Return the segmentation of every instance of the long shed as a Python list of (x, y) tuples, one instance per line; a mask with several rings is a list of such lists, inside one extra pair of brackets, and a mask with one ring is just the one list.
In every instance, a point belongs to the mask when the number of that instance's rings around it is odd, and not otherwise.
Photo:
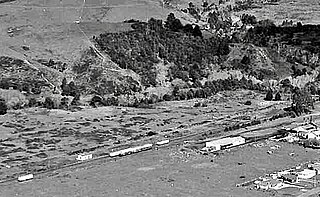
[(210, 148), (212, 150), (219, 150), (234, 146), (240, 145), (245, 143), (245, 139), (243, 137), (239, 136), (240, 137), (229, 137), (216, 140), (210, 141), (211, 142), (206, 142), (206, 148)]

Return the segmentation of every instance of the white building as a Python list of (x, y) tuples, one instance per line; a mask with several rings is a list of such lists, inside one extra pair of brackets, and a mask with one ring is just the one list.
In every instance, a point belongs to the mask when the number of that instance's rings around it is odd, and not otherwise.
[(299, 178), (304, 179), (308, 179), (313, 177), (316, 176), (317, 172), (316, 174), (316, 170), (305, 169), (302, 171), (297, 173), (298, 177)]
[(245, 139), (242, 137), (226, 137), (228, 138), (223, 138), (221, 139), (208, 142), (206, 142), (206, 148), (209, 148), (214, 151), (223, 149), (229, 147), (240, 145), (245, 143)]
[(307, 138), (310, 139), (315, 139), (320, 140), (320, 130), (317, 130), (313, 131), (307, 134)]
[[(320, 135), (320, 131), (318, 131), (316, 127), (313, 125), (304, 125), (306, 126), (302, 126), (292, 129), (292, 130), (296, 132), (298, 137), (306, 139), (314, 138), (317, 136), (315, 135)], [(316, 134), (311, 134), (314, 133)]]

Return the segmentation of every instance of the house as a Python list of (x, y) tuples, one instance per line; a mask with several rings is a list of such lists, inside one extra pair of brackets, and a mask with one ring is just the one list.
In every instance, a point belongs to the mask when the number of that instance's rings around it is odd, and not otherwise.
[(78, 157), (76, 159), (80, 161), (88, 160), (93, 158), (93, 155), (91, 154), (86, 154), (88, 155), (82, 154), (78, 155)]
[(281, 187), (282, 183), (281, 181), (273, 179), (264, 179), (264, 180), (257, 182), (257, 185), (258, 189), (266, 190), (271, 189), (277, 189)]
[(245, 143), (245, 139), (244, 138), (239, 136), (240, 137), (229, 137), (216, 140), (208, 142), (206, 142), (206, 148), (209, 148), (214, 151), (220, 150), (235, 146), (240, 145)]
[(299, 179), (309, 179), (315, 176), (316, 176), (316, 170), (304, 169), (304, 170), (297, 173)]
[(257, 185), (258, 189), (267, 190), (270, 188), (270, 183), (268, 182), (261, 182), (261, 183)]
[[(308, 134), (309, 134), (317, 130), (316, 126), (308, 124), (309, 125), (300, 126), (296, 128), (292, 129), (297, 135), (298, 137), (306, 139), (308, 138)], [(311, 134), (310, 138), (312, 136)]]
[(313, 131), (307, 134), (307, 139), (315, 139), (319, 140), (320, 138), (320, 130), (317, 130)]

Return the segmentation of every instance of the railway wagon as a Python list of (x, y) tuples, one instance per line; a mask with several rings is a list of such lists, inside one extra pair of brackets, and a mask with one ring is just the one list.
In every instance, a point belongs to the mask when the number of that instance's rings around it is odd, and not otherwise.
[(152, 148), (153, 144), (145, 144), (145, 145), (134, 147), (129, 148), (113, 152), (112, 152), (108, 155), (111, 157), (122, 156), (127, 155), (133, 153), (135, 153), (150, 149)]

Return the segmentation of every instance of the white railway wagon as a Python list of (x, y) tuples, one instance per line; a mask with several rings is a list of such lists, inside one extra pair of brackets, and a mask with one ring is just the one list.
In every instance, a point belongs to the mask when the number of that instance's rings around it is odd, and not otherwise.
[(134, 147), (129, 148), (113, 152), (110, 153), (110, 157), (121, 156), (127, 155), (133, 153), (139, 152), (145, 150), (151, 149), (153, 145), (154, 144), (145, 144), (145, 145)]
[(94, 155), (90, 154), (85, 155), (87, 154), (81, 154), (77, 156), (76, 160), (82, 161), (91, 159), (94, 157), (92, 156)]
[(18, 177), (18, 181), (21, 182), (33, 179), (34, 177), (34, 175), (32, 174), (28, 174), (26, 175), (20, 176)]
[(170, 142), (168, 138), (167, 140), (163, 140), (155, 143), (158, 145), (162, 145), (167, 144)]

